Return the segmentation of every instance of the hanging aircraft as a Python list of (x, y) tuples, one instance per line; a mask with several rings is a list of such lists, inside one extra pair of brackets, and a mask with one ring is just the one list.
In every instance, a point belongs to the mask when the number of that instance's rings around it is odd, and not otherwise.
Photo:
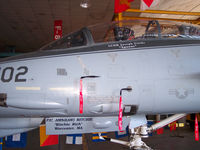
[[(136, 20), (132, 21), (116, 22), (83, 28), (76, 32), (70, 34), (43, 47), (38, 51), (17, 56), (6, 58), (0, 60), (0, 137), (28, 131), (37, 128), (45, 118), (48, 134), (62, 134), (85, 133), (124, 130), (128, 125), (131, 132), (131, 137), (129, 142), (125, 142), (112, 139), (105, 139), (114, 142), (123, 144), (135, 149), (143, 147), (148, 149), (149, 148), (140, 138), (147, 137), (148, 133), (183, 117), (188, 113), (195, 113), (200, 112), (200, 103), (199, 99), (200, 95), (200, 33), (199, 26), (193, 26), (189, 24), (182, 23), (150, 20)], [(146, 126), (146, 115), (154, 115), (157, 114), (176, 114), (150, 127)]]

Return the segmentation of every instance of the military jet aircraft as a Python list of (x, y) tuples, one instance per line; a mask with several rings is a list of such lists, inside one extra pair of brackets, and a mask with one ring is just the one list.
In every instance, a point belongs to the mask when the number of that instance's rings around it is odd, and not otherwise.
[[(31, 130), (40, 126), (41, 123), (45, 118), (48, 134), (61, 134), (84, 133), (124, 130), (128, 125), (131, 132), (131, 138), (130, 142), (125, 142), (112, 139), (106, 139), (112, 142), (123, 144), (135, 149), (143, 147), (149, 148), (145, 143), (141, 141), (141, 137), (146, 137), (148, 133), (178, 119), (185, 116), (186, 113), (195, 113), (200, 111), (200, 49), (200, 33), (199, 26), (194, 26), (182, 23), (150, 20), (135, 20), (131, 21), (117, 22), (103, 24), (96, 26), (91, 26), (65, 36), (43, 47), (39, 51), (7, 58), (0, 60), (0, 137)], [(146, 125), (146, 115), (154, 115), (157, 114), (176, 114), (149, 128)]]

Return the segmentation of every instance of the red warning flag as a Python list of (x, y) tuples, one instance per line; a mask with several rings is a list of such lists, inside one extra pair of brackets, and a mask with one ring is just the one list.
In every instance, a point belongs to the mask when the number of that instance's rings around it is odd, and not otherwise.
[(145, 10), (151, 8), (149, 7), (154, 7), (158, 5), (160, 2), (160, 0), (141, 0), (140, 10), (144, 11)]
[(198, 124), (197, 113), (195, 116), (195, 141), (199, 141), (199, 129)]
[(82, 84), (82, 79), (80, 79), (80, 89), (79, 102), (80, 103), (79, 106), (79, 111), (81, 115), (83, 112), (83, 98), (82, 87), (83, 89)]
[(115, 0), (114, 11), (114, 13), (120, 13), (124, 11), (125, 11), (130, 8), (130, 3), (134, 1), (132, 0)]
[(122, 96), (120, 96), (119, 106), (119, 110), (118, 123), (119, 129), (121, 132), (122, 128)]
[(58, 135), (46, 135), (46, 126), (44, 125), (42, 126), (40, 126), (40, 144), (41, 148), (43, 146), (55, 145), (58, 144), (58, 140), (59, 142), (58, 137), (59, 139)]
[(149, 7), (151, 6), (154, 0), (143, 0), (145, 4)]

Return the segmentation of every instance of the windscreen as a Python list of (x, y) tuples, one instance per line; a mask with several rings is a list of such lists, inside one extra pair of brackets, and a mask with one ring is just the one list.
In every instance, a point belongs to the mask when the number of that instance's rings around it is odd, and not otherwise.
[(80, 30), (80, 31), (72, 33), (61, 38), (61, 39), (54, 41), (51, 43), (41, 48), (40, 50), (47, 50), (60, 49), (64, 49), (74, 47), (82, 46), (87, 45), (87, 41), (83, 30)]

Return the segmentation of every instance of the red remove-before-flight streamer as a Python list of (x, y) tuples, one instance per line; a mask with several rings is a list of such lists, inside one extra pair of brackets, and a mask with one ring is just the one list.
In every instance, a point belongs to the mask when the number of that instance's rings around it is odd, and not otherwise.
[(199, 129), (198, 124), (197, 113), (195, 116), (195, 141), (199, 141)]
[(122, 96), (120, 96), (119, 106), (119, 110), (118, 123), (119, 129), (121, 132), (122, 128)]
[(82, 87), (83, 89), (82, 84), (82, 79), (80, 79), (80, 89), (79, 102), (79, 111), (81, 115), (83, 112), (83, 98)]

